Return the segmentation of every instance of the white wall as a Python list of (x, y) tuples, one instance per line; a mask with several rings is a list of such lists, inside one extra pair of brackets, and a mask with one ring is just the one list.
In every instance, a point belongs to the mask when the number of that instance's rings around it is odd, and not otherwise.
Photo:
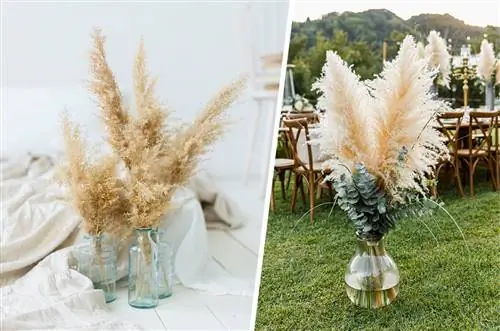
[[(20, 151), (49, 152), (61, 149), (58, 115), (66, 107), (73, 118), (86, 126), (90, 141), (102, 141), (102, 133), (90, 95), (83, 86), (83, 81), (88, 78), (88, 52), (90, 48), (90, 34), (94, 26), (100, 26), (107, 38), (108, 60), (125, 95), (130, 94), (132, 65), (140, 36), (144, 37), (150, 72), (159, 75), (158, 94), (176, 112), (175, 116), (183, 120), (190, 120), (219, 88), (241, 74), (257, 70), (259, 55), (283, 50), (288, 4), (282, 1), (269, 2), (212, 4), (195, 3), (101, 4), (93, 2), (89, 4), (44, 4), (11, 2), (3, 4), (2, 19), (2, 155)], [(255, 91), (250, 90), (231, 110), (232, 129), (215, 148), (205, 166), (216, 175), (229, 179), (244, 178), (251, 135), (256, 129), (257, 105), (250, 96)], [(250, 175), (263, 178), (264, 168), (257, 163)], [(275, 105), (268, 106), (266, 111), (275, 112)], [(262, 148), (267, 145), (261, 140)]]

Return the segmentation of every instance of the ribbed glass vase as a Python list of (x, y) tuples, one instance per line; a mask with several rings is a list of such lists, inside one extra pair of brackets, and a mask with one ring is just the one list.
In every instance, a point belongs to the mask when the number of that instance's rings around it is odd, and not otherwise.
[(159, 293), (159, 298), (161, 299), (166, 298), (171, 296), (173, 292), (174, 270), (174, 253), (172, 247), (166, 238), (166, 234), (165, 230), (158, 230), (158, 255), (159, 269), (158, 273)]
[(157, 232), (150, 228), (144, 228), (134, 230), (134, 239), (129, 250), (128, 292), (128, 301), (129, 305), (135, 308), (140, 308), (144, 309), (157, 307), (159, 300), (159, 290), (158, 273), (159, 267), (157, 237)]
[(386, 253), (384, 238), (376, 240), (365, 240), (358, 238), (357, 243), (358, 245), (355, 254), (349, 262), (345, 275), (346, 291), (349, 298), (355, 305), (365, 308), (375, 309), (383, 307), (388, 305), (395, 300), (398, 294), (399, 276), (399, 272), (396, 264), (392, 258)]
[(117, 260), (117, 252), (115, 243), (107, 234), (98, 236), (87, 235), (83, 238), (87, 241), (78, 251), (78, 271), (88, 277), (92, 282), (95, 289), (99, 289), (104, 292), (105, 300), (108, 304), (116, 300)]

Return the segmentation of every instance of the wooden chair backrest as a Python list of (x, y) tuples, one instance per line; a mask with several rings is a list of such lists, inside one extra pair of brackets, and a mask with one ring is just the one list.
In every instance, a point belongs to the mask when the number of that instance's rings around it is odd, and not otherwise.
[[(470, 121), (468, 138), (469, 140), (469, 156), (472, 156), (484, 150), (493, 151), (493, 133), (498, 127), (498, 120), (499, 112), (483, 111), (474, 111), (469, 113)], [(480, 138), (477, 144), (473, 144), (473, 131), (480, 131)], [(498, 145), (496, 144), (496, 149), (498, 149)], [(479, 137), (476, 134), (475, 138)]]
[(440, 126), (439, 129), (444, 135), (446, 139), (446, 144), (453, 149), (452, 150), (454, 155), (460, 147), (460, 127), (462, 123), (464, 112), (447, 112), (437, 115), (437, 121)]
[[(309, 123), (307, 119), (303, 118), (297, 119), (284, 119), (283, 123), (287, 130), (288, 137), (291, 144), (292, 149), (292, 153), (295, 167), (303, 167), (307, 171), (313, 170), (313, 159), (312, 148), (310, 144), (309, 129)], [(307, 160), (302, 160), (299, 155), (298, 148), (298, 142), (300, 138), (301, 134), (305, 134), (305, 139), (307, 151)]]
[(314, 124), (319, 123), (319, 115), (313, 112), (298, 112), (296, 113), (289, 113), (284, 115), (284, 118), (291, 120), (298, 119), (305, 119), (308, 123), (309, 124)]

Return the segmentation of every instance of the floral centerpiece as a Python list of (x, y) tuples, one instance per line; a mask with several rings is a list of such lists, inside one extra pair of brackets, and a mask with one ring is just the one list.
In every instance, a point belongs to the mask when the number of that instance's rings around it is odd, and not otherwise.
[[(106, 230), (122, 244), (133, 240), (129, 250), (129, 305), (139, 308), (154, 308), (158, 303), (158, 298), (170, 296), (167, 276), (172, 275), (163, 259), (168, 255), (160, 250), (163, 246), (161, 226), (166, 214), (178, 207), (172, 201), (175, 191), (186, 184), (193, 175), (198, 165), (200, 157), (208, 152), (210, 147), (225, 131), (227, 122), (225, 115), (230, 106), (243, 90), (247, 79), (242, 78), (221, 89), (189, 125), (172, 126), (172, 112), (160, 103), (155, 94), (156, 79), (151, 79), (147, 71), (144, 47), (142, 41), (133, 67), (135, 116), (129, 110), (123, 99), (115, 77), (106, 60), (105, 39), (97, 28), (93, 35), (93, 49), (90, 55), (91, 80), (88, 87), (95, 96), (107, 134), (107, 140), (114, 155), (104, 163), (93, 168), (82, 167), (81, 145), (78, 139), (78, 132), (66, 134), (67, 140), (66, 152), (70, 163), (65, 182), (71, 189), (70, 194), (85, 223), (98, 226), (104, 222), (106, 226), (89, 233), (97, 235)], [(94, 180), (97, 188), (85, 196), (78, 192), (87, 186), (85, 180)], [(117, 167), (124, 170), (119, 178), (116, 172)]]
[(365, 307), (382, 307), (393, 301), (398, 293), (399, 274), (396, 264), (386, 253), (383, 241), (385, 236), (402, 218), (421, 215), (432, 210), (431, 206), (440, 205), (428, 198), (428, 179), (438, 161), (448, 156), (448, 150), (437, 128), (436, 114), (447, 106), (435, 99), (428, 90), (433, 83), (433, 71), (429, 70), (427, 59), (419, 57), (413, 37), (407, 36), (403, 41), (397, 57), (386, 65), (382, 73), (373, 80), (366, 83), (361, 82), (358, 77), (336, 53), (328, 51), (322, 77), (313, 85), (321, 94), (317, 104), (326, 111), (321, 123), (319, 142), (322, 150), (330, 159), (322, 165), (332, 171), (328, 177), (336, 191), (336, 201), (355, 226), (359, 245), (357, 252), (349, 264), (345, 278), (348, 296), (355, 304)]
[(485, 92), (485, 104), (487, 110), (494, 110), (494, 106), (495, 92), (494, 94), (495, 85), (500, 84), (500, 78), (497, 72), (500, 67), (500, 60), (496, 59), (494, 52), (493, 45), (486, 40), (482, 40), (480, 52), (478, 58), (477, 75), (486, 87)]
[(314, 106), (310, 103), (308, 99), (298, 94), (294, 96), (293, 109), (293, 111), (298, 112), (308, 111), (312, 111), (314, 110)]

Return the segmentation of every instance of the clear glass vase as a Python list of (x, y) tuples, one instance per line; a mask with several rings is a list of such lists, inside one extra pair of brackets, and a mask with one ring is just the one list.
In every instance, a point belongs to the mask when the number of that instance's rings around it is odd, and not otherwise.
[(485, 93), (485, 107), (486, 111), (494, 111), (495, 107), (495, 96), (494, 94), (495, 90), (493, 84), (493, 82), (489, 82), (486, 84)]
[(384, 238), (377, 240), (365, 240), (358, 238), (358, 245), (355, 254), (351, 259), (347, 267), (345, 275), (346, 291), (349, 298), (355, 305), (365, 308), (375, 309), (383, 307), (388, 305), (395, 300), (398, 294), (399, 272), (396, 264), (392, 258), (387, 254), (385, 247)]
[(174, 270), (174, 255), (172, 247), (168, 242), (165, 237), (165, 230), (158, 230), (158, 255), (159, 269), (158, 273), (159, 293), (159, 298), (161, 299), (166, 298), (171, 296), (173, 292)]
[(157, 237), (157, 232), (150, 228), (145, 228), (141, 229), (136, 229), (134, 235), (134, 239), (129, 250), (128, 290), (128, 301), (129, 305), (135, 308), (153, 308), (157, 307), (159, 300), (159, 292), (158, 273), (159, 267)]
[(99, 289), (104, 292), (105, 300), (108, 304), (116, 300), (117, 263), (117, 255), (116, 244), (107, 234), (98, 236), (87, 235), (83, 238), (87, 241), (77, 252), (77, 271), (88, 277), (92, 282), (95, 289)]
[(433, 83), (430, 88), (430, 93), (432, 94), (432, 98), (433, 100), (437, 100), (438, 98), (438, 89), (437, 78)]

